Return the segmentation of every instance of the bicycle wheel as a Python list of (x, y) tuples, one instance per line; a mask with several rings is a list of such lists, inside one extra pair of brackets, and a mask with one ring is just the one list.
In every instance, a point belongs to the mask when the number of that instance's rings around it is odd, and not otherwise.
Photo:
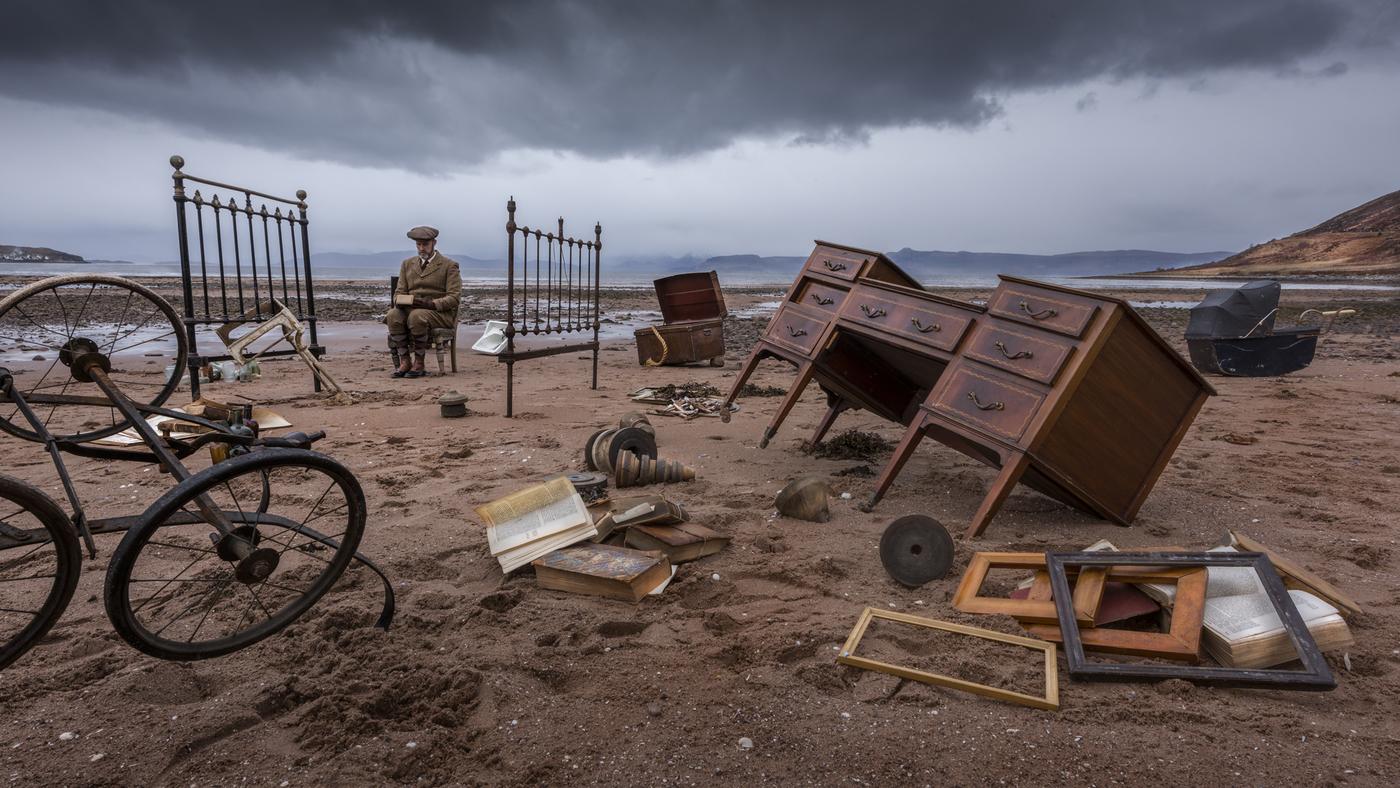
[(15, 661), (44, 636), (58, 619), (71, 599), (78, 581), (81, 555), (75, 530), (68, 517), (56, 503), (39, 489), (11, 477), (0, 475), (0, 670)]
[[(151, 506), (115, 549), (106, 577), (104, 596), (107, 613), (116, 631), (132, 646), (152, 656), (175, 660), (195, 660), (226, 655), (274, 634), (303, 614), (332, 587), (351, 561), (363, 532), (366, 514), (363, 491), (352, 473), (339, 463), (314, 451), (295, 449), (263, 449), (214, 465), (183, 481)], [(233, 527), (224, 536), (209, 522), (215, 511)]]
[[(28, 400), (48, 431), (60, 439), (88, 441), (110, 436), (130, 426), (119, 411), (107, 404), (45, 402), (46, 396), (106, 398), (96, 384), (76, 379), (69, 368), (77, 355), (99, 353), (110, 365), (109, 377), (136, 403), (160, 407), (175, 390), (186, 367), (187, 345), (183, 324), (170, 303), (142, 285), (120, 277), (104, 275), (75, 275), (48, 278), (21, 288), (0, 301), (0, 351), (25, 361), (8, 361), (15, 388)], [(0, 394), (0, 430), (28, 440), (43, 440), (15, 405), (6, 403)], [(167, 379), (165, 369), (173, 364), (175, 373)]]

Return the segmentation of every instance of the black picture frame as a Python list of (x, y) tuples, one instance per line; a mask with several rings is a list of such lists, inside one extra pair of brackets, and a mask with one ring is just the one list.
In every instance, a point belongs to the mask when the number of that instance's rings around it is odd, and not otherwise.
[[(1257, 552), (1168, 552), (1150, 553), (1116, 552), (1046, 552), (1046, 560), (1070, 678), (1077, 680), (1132, 680), (1181, 678), (1187, 681), (1302, 690), (1324, 691), (1336, 688), (1335, 678), (1267, 556)], [(1252, 567), (1258, 576), (1294, 647), (1302, 666), (1302, 670), (1287, 670), (1131, 663), (1089, 663), (1086, 658), (1072, 603), (1072, 594), (1066, 573), (1066, 567), (1110, 567), (1114, 566), (1239, 567)]]

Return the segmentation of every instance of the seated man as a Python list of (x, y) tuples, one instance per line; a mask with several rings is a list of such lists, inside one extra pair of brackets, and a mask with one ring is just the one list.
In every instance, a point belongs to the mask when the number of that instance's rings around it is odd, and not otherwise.
[(416, 244), (418, 254), (403, 261), (393, 299), (393, 304), (386, 317), (389, 347), (398, 353), (400, 364), (391, 377), (422, 377), (428, 374), (423, 367), (433, 328), (454, 328), (460, 299), (461, 281), (458, 263), (435, 251), (438, 229), (419, 225), (406, 233)]

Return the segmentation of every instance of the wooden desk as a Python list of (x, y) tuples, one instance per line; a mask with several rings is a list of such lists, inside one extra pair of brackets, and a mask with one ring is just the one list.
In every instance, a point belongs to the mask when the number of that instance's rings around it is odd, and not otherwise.
[(766, 447), (809, 382), (815, 379), (828, 396), (828, 407), (811, 440), (818, 443), (843, 410), (860, 407), (906, 426), (905, 433), (877, 481), (866, 510), (879, 502), (925, 434), (1001, 471), (969, 525), (968, 536), (980, 535), (1018, 481), (1085, 512), (1125, 525), (1132, 520), (1212, 388), (1122, 300), (1004, 275), (985, 308), (929, 294), (881, 253), (820, 241), (738, 376), (726, 402), (733, 401), (762, 358), (777, 357), (797, 366), (797, 376), (759, 444)]

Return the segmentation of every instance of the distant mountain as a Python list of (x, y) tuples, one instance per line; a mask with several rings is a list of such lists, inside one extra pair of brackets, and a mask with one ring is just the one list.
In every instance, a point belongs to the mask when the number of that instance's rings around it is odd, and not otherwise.
[(82, 263), (86, 262), (83, 257), (45, 247), (36, 247), (5, 245), (0, 245), (0, 262), (53, 263)]
[[(318, 269), (325, 267), (382, 269), (397, 274), (399, 264), (414, 253), (410, 250), (369, 253), (322, 252), (311, 254), (313, 268)], [(444, 251), (443, 254), (457, 262), (465, 270), (475, 273), (487, 272), (498, 273), (505, 265), (504, 260), (483, 260), (466, 255)]]
[[(990, 274), (1088, 276), (1122, 273), (1149, 266), (1172, 268), (1220, 259), (1229, 252), (1176, 253), (1141, 250), (1093, 251), (1050, 255), (980, 252), (921, 251), (906, 247), (887, 255), (916, 279), (929, 281), (948, 276), (970, 276)], [(764, 273), (795, 275), (807, 258), (792, 256), (761, 256), (748, 254), (711, 257), (700, 267), (713, 269), (723, 274), (727, 271), (749, 275)]]
[(1062, 276), (1101, 276), (1151, 268), (1175, 268), (1217, 260), (1230, 254), (1222, 251), (1193, 253), (1181, 253), (1141, 250), (1086, 251), (1049, 255), (985, 252), (918, 251), (906, 248), (888, 254), (891, 259), (917, 278), (927, 278), (942, 275), (983, 275), (1000, 273), (1029, 276), (1057, 275)]
[(1339, 214), (1309, 229), (1258, 245), (1214, 263), (1183, 269), (1180, 274), (1243, 277), (1278, 276), (1400, 276), (1400, 191), (1396, 191)]
[[(1032, 276), (1097, 276), (1151, 268), (1176, 268), (1225, 258), (1229, 252), (1178, 253), (1141, 250), (1095, 251), (1048, 255), (983, 252), (920, 251), (905, 247), (888, 255), (911, 275), (927, 282), (950, 276), (986, 276), (1001, 273)], [(803, 265), (807, 256), (762, 256), (754, 254), (737, 254), (706, 257), (650, 255), (614, 257), (603, 255), (604, 273), (623, 274), (630, 278), (653, 278), (681, 272), (715, 270), (723, 277), (740, 280), (778, 282), (790, 280)], [(351, 253), (333, 252), (313, 253), (312, 260), (316, 269), (361, 269), (394, 272), (409, 252), (394, 251), (374, 253)], [(462, 266), (463, 273), (469, 276), (503, 276), (506, 261), (474, 258), (468, 255), (444, 252)]]

